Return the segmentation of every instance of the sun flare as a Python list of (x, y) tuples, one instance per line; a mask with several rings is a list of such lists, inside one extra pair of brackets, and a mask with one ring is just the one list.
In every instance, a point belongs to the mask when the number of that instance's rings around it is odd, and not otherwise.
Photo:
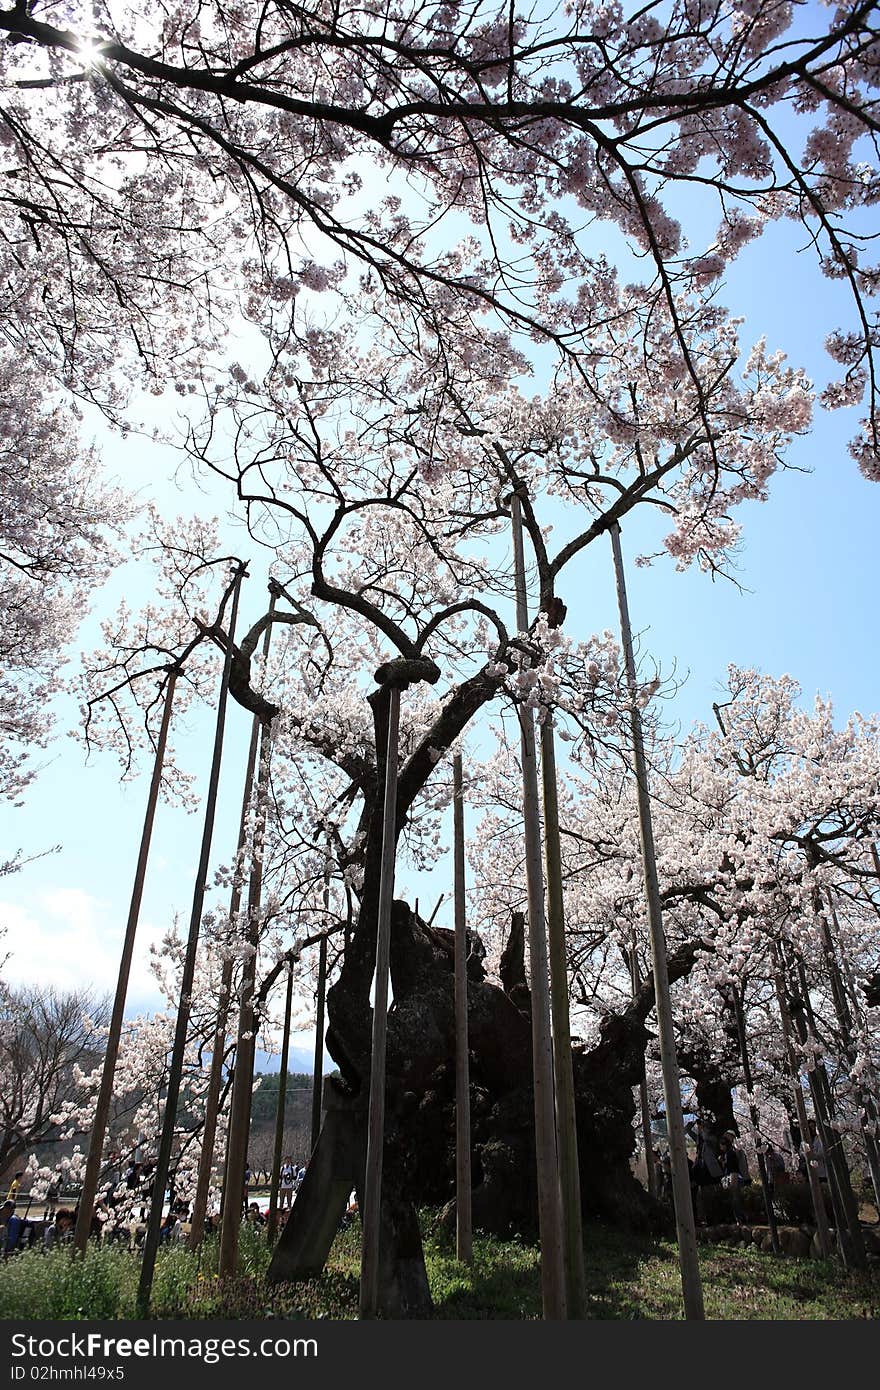
[(77, 53), (85, 68), (89, 69), (95, 67), (101, 59), (104, 44), (101, 40), (83, 40), (78, 46)]

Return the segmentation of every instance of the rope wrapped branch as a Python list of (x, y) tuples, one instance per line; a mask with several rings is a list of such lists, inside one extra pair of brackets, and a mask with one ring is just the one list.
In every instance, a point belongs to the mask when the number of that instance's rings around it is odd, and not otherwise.
[(423, 657), (408, 658), (400, 657), (383, 664), (376, 670), (374, 678), (379, 686), (404, 690), (411, 684), (422, 682), (434, 684), (438, 681), (441, 673), (439, 668), (433, 660)]

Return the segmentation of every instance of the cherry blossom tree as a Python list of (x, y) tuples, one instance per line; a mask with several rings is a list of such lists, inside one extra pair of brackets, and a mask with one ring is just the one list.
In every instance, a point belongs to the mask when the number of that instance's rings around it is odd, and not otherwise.
[(114, 541), (118, 541), (133, 509), (121, 490), (105, 484), (97, 454), (83, 446), (74, 409), (27, 360), (17, 361), (7, 345), (0, 353), (0, 659), (4, 668), (0, 682), (0, 724), (4, 735), (0, 752), (0, 792), (17, 803), (35, 774), (34, 750), (44, 747), (52, 729), (51, 702), (60, 687), (58, 669), (97, 588), (106, 577), (115, 558)]
[[(529, 364), (501, 334), (474, 346), (467, 316), (458, 315), (455, 333), (417, 341), (402, 320), (394, 334), (374, 315), (376, 340), (365, 350), (353, 324), (325, 331), (322, 351), (278, 361), (258, 384), (234, 363), (223, 390), (211, 389), (204, 425), (192, 424), (187, 449), (198, 464), (233, 482), (253, 540), (269, 548), (281, 609), (258, 620), (235, 653), (233, 694), (245, 708), (272, 720), (275, 755), (288, 769), (328, 762), (339, 812), (316, 818), (317, 832), (345, 838), (338, 865), (358, 899), (337, 982), (330, 992), (330, 1049), (354, 1095), (367, 1075), (381, 821), (377, 816), (386, 713), (380, 691), (365, 698), (364, 677), (394, 658), (432, 662), (442, 693), (419, 688), (406, 700), (397, 829), (410, 840), (431, 827), (432, 773), (473, 718), (502, 694), (534, 706), (563, 700), (592, 738), (616, 723), (624, 704), (615, 671), (601, 675), (610, 654), (606, 637), (575, 645), (558, 628), (565, 607), (556, 590), (578, 555), (635, 506), (656, 507), (671, 523), (665, 548), (682, 566), (694, 559), (709, 569), (722, 567), (738, 533), (729, 513), (739, 502), (762, 496), (790, 441), (809, 422), (811, 397), (805, 377), (760, 345), (741, 362), (736, 326), (699, 300), (691, 304), (690, 340), (703, 377), (692, 390), (668, 319), (635, 291), (620, 298), (620, 332), (598, 336), (588, 406), (569, 368), (562, 366), (546, 398), (529, 398), (510, 381)], [(192, 600), (214, 568), (208, 534), (192, 534), (169, 547), (171, 607), (108, 627), (111, 647), (89, 664), (89, 709), (109, 712), (127, 759), (136, 740), (116, 693), (147, 689), (156, 664), (227, 644), (221, 620), (211, 622)], [(541, 612), (529, 634), (512, 635), (503, 615), (510, 602), (509, 560), (499, 542), (513, 488), (520, 495), (537, 574)], [(262, 669), (255, 648), (268, 623), (284, 625), (277, 676)], [(569, 538), (552, 553), (543, 519), (559, 500), (567, 505)], [(642, 359), (635, 342), (654, 344), (656, 358)], [(638, 1010), (649, 1008), (650, 982)]]
[[(462, 5), (390, 2), (376, 13), (247, 0), (233, 9), (181, 1), (172, 6), (17, 2), (0, 14), (5, 91), (2, 126), (11, 191), (3, 203), (12, 331), (90, 394), (112, 401), (126, 375), (173, 381), (184, 395), (201, 384), (231, 302), (239, 294), (271, 322), (276, 343), (313, 342), (315, 324), (296, 323), (296, 301), (311, 292), (374, 297), (442, 330), (454, 305), (553, 347), (579, 365), (590, 360), (593, 330), (609, 321), (604, 297), (614, 261), (599, 254), (590, 233), (609, 226), (640, 265), (642, 293), (668, 313), (685, 380), (697, 386), (700, 368), (687, 343), (688, 317), (680, 296), (714, 286), (728, 265), (771, 224), (785, 219), (800, 226), (822, 272), (841, 284), (841, 326), (826, 345), (843, 374), (824, 392), (825, 405), (867, 402), (865, 424), (852, 450), (868, 477), (877, 471), (875, 266), (864, 259), (874, 237), (868, 216), (877, 199), (875, 6), (868, 1), (805, 9), (775, 0), (729, 7), (678, 0), (663, 12), (587, 1), (520, 14), (481, 0)], [(693, 243), (689, 225), (696, 197), (718, 207), (716, 228)], [(389, 189), (379, 201), (365, 194), (377, 174)], [(122, 332), (134, 351), (123, 364), (114, 341)]]
[[(679, 750), (654, 741), (655, 819), (664, 914), (672, 961), (696, 945), (675, 989), (679, 1055), (683, 1069), (696, 1083), (695, 1104), (722, 1128), (739, 1127), (759, 1152), (764, 1139), (779, 1135), (779, 1106), (791, 1092), (776, 1000), (777, 953), (782, 949), (804, 972), (810, 1000), (792, 975), (788, 994), (813, 1016), (796, 1048), (803, 1075), (812, 1074), (824, 1056), (833, 1100), (832, 1129), (843, 1136), (850, 1159), (873, 1168), (876, 1137), (876, 1040), (870, 1042), (856, 982), (869, 971), (877, 950), (876, 872), (866, 851), (877, 832), (878, 721), (854, 717), (839, 729), (829, 702), (819, 701), (812, 713), (799, 705), (796, 684), (730, 669), (730, 700), (718, 706), (721, 728), (698, 730)], [(634, 810), (627, 774), (607, 761), (602, 771), (586, 742), (574, 750), (586, 769), (565, 797), (566, 897), (572, 991), (579, 1027), (593, 1044), (629, 1006), (631, 984), (628, 957), (631, 940), (645, 940)], [(489, 807), (473, 854), (480, 924), (490, 928), (524, 903), (517, 812), (509, 799), (509, 753), (504, 748), (477, 780)], [(851, 965), (845, 1030), (840, 1025), (823, 911), (815, 887), (830, 875), (852, 916), (836, 919)], [(744, 1055), (738, 1035), (737, 1010), (743, 1015), (753, 1093), (742, 1096)], [(747, 1101), (768, 1118), (754, 1133)]]

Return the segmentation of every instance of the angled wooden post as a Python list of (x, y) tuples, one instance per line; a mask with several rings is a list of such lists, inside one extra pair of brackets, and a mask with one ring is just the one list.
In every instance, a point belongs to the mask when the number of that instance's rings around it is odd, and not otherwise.
[(153, 768), (123, 943), (100, 1083), (74, 1233), (73, 1252), (81, 1254), (85, 1252), (90, 1233), (114, 1084), (128, 986), (156, 809), (160, 787), (178, 669), (172, 665), (168, 671), (164, 702), (154, 758)]
[(760, 1146), (760, 1138), (758, 1130), (759, 1116), (754, 1096), (752, 1071), (748, 1049), (743, 1006), (744, 985), (740, 990), (734, 985), (730, 990), (736, 1023), (739, 1049), (747, 1095), (750, 1120), (755, 1144), (759, 1173), (772, 1248), (775, 1254), (781, 1254), (781, 1248), (764, 1152)]
[[(808, 1073), (817, 1127), (824, 1151), (830, 1192), (835, 1211), (839, 1247), (845, 1263), (853, 1268), (865, 1268), (867, 1261), (865, 1247), (858, 1215), (858, 1205), (852, 1187), (850, 1173), (839, 1130), (834, 1126), (835, 1112), (834, 1099), (824, 1062), (818, 1059)], [(796, 960), (797, 976), (803, 1001), (805, 1018), (801, 1022), (803, 1031), (800, 1041), (806, 1041), (807, 1029), (814, 1040), (819, 1037), (803, 960), (800, 956)]]
[(289, 960), (288, 966), (279, 1079), (279, 1085), (276, 1110), (273, 1158), (267, 1226), (267, 1239), (271, 1244), (275, 1235), (277, 1224), (278, 1198), (284, 1134), (289, 1053), (293, 984), (293, 961)]
[(703, 1320), (705, 1316), (682, 1110), (680, 1080), (675, 1041), (661, 903), (654, 845), (649, 786), (640, 711), (637, 701), (637, 681), (621, 548), (619, 525), (615, 522), (610, 529), (629, 702), (630, 726), (637, 796), (639, 825), (644, 881), (651, 947), (673, 1194), (685, 1315), (688, 1320)]
[(583, 1228), (570, 1021), (569, 983), (565, 934), (563, 881), (556, 766), (552, 716), (549, 712), (541, 726), (541, 753), (547, 886), (547, 913), (559, 1176), (561, 1185), (564, 1260), (566, 1284), (566, 1315), (568, 1319), (584, 1319), (587, 1315), (587, 1303), (583, 1240)]
[[(222, 1079), (223, 1064), (233, 976), (233, 959), (228, 953), (222, 967), (219, 997), (205, 1107), (205, 1116), (188, 1247), (195, 1250), (202, 1240), (213, 1163)], [(251, 799), (259, 737), (259, 723), (255, 718), (251, 733), (240, 816), (233, 884), (229, 908), (230, 930), (234, 925), (239, 914), (242, 892), (242, 879), (239, 868), (246, 841), (248, 816)]]
[(362, 1231), (362, 1253), (360, 1283), (360, 1318), (375, 1318), (378, 1312), (379, 1285), (380, 1219), (384, 1132), (387, 1019), (390, 952), (390, 925), (395, 873), (400, 687), (393, 684), (389, 689), (388, 726), (385, 767), (382, 849), (377, 928), (376, 966), (372, 1028), (370, 1085)]
[[(265, 806), (268, 790), (273, 720), (254, 715), (254, 721), (259, 724), (259, 746), (253, 839), (248, 889), (246, 937), (249, 951), (242, 964), (233, 1082), (227, 1138), (226, 1171), (220, 1238), (219, 1269), (221, 1276), (234, 1274), (237, 1266), (238, 1242), (242, 1213), (242, 1198), (249, 1141), (257, 1021), (252, 1007), (256, 983), (265, 842)], [(268, 659), (272, 635), (272, 621), (279, 590), (270, 582), (268, 617), (262, 640), (263, 663)]]
[[(520, 727), (523, 786), (523, 813), (528, 910), (536, 1158), (543, 1308), (544, 1319), (557, 1321), (566, 1317), (561, 1191), (558, 1172), (548, 955), (546, 934), (536, 745), (533, 712), (519, 703), (516, 708)], [(511, 505), (516, 591), (516, 616), (518, 632), (526, 633), (529, 627), (520, 497), (514, 492)]]
[[(653, 1149), (653, 1142), (645, 1062), (643, 1058), (639, 1081), (640, 1115), (649, 1193), (656, 1199), (659, 1195), (659, 1184)], [(630, 975), (633, 999), (637, 995), (641, 982), (636, 943), (635, 929), (633, 927), (629, 956)]]
[(311, 1153), (315, 1150), (320, 1132), (322, 1119), (323, 1079), (324, 1028), (327, 964), (327, 934), (329, 923), (330, 863), (329, 843), (325, 866), (323, 891), (324, 931), (320, 939), (316, 1009), (315, 1048), (314, 1055), (311, 1126)]
[[(784, 1049), (790, 1075), (793, 1098), (803, 1147), (809, 1147), (809, 1125), (801, 1079), (792, 1036), (792, 1026), (784, 988), (784, 969), (779, 952), (774, 945), (774, 984), (779, 1010)], [(817, 1240), (822, 1258), (828, 1258), (832, 1253), (832, 1245), (824, 1197), (816, 1170), (808, 1160), (805, 1152), (808, 1181), (816, 1224)]]
[(246, 573), (245, 565), (239, 565), (234, 579), (228, 638), (218, 701), (213, 751), (200, 854), (195, 883), (187, 943), (180, 987), (180, 995), (153, 1190), (143, 1252), (137, 1300), (138, 1317), (148, 1317), (164, 1200), (172, 1152), (188, 1027), (202, 912), (207, 881), (221, 765), (229, 680), (242, 579)]
[[(825, 912), (821, 911), (823, 946), (841, 1036), (843, 1055), (852, 1071), (856, 1062), (856, 1048), (853, 1030), (853, 1017), (835, 942)], [(855, 1091), (864, 1115), (860, 1120), (863, 1145), (877, 1205), (880, 1212), (880, 1158), (874, 1134), (878, 1118), (875, 1100), (865, 1079), (855, 1082)], [(831, 922), (839, 940), (840, 928), (830, 888), (825, 890)], [(844, 968), (849, 975), (850, 995), (857, 1008), (856, 994), (845, 956)]]
[(468, 1022), (465, 848), (462, 757), (458, 751), (453, 758), (454, 918), (454, 983), (456, 1106), (456, 1254), (459, 1261), (468, 1264), (472, 1263), (472, 1200)]

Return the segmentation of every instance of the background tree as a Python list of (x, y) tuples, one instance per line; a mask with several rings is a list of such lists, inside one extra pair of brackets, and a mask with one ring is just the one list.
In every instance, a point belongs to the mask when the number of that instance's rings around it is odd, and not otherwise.
[(95, 1065), (102, 1051), (102, 1029), (107, 1015), (106, 1003), (87, 991), (60, 992), (34, 987), (14, 989), (0, 984), (0, 1172), (24, 1158), (31, 1147), (60, 1141), (62, 1134), (62, 1113), (66, 1104), (80, 1095), (83, 1073)]

